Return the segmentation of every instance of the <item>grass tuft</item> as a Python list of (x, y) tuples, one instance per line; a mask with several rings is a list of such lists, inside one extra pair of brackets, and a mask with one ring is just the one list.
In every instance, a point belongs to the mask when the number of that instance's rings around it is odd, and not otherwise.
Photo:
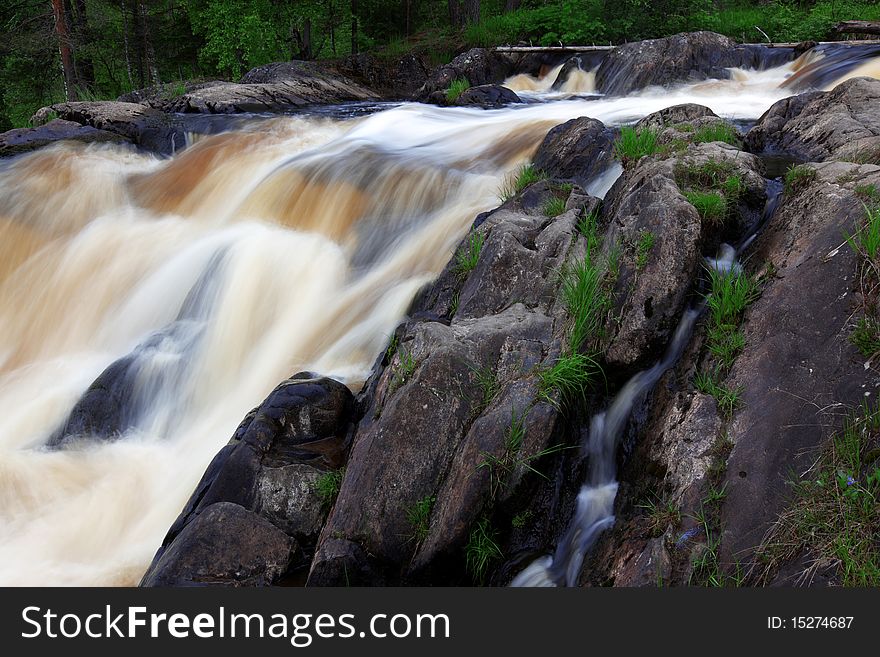
[(315, 481), (313, 485), (313, 489), (320, 499), (325, 507), (332, 506), (340, 490), (342, 481), (345, 473), (345, 468), (343, 468), (321, 474)]
[(420, 543), (428, 536), (430, 516), (435, 502), (435, 496), (427, 496), (414, 503), (407, 511), (407, 519), (412, 529), (412, 539)]
[(572, 353), (559, 357), (551, 367), (541, 370), (539, 385), (539, 396), (550, 403), (556, 405), (552, 397), (553, 391), (558, 391), (562, 398), (562, 403), (569, 403), (576, 399), (584, 397), (593, 381), (596, 374), (601, 372), (598, 364), (594, 358), (585, 354), (577, 353)]
[(496, 532), (491, 528), (488, 518), (481, 518), (470, 533), (465, 549), (466, 566), (472, 577), (477, 583), (482, 584), (492, 562), (499, 560), (502, 556), (501, 550), (497, 543)]
[(457, 251), (455, 261), (454, 272), (461, 278), (467, 276), (476, 266), (479, 260), (480, 255), (485, 242), (485, 233), (478, 231), (474, 231), (469, 237), (466, 243)]
[(716, 122), (704, 125), (695, 130), (693, 137), (695, 143), (722, 142), (736, 146), (739, 144), (739, 137), (735, 128), (727, 123)]
[(446, 98), (447, 102), (452, 103), (456, 102), (463, 92), (471, 86), (469, 81), (465, 78), (458, 78), (452, 82), (446, 92)]
[(873, 318), (863, 317), (858, 323), (850, 336), (850, 340), (865, 357), (870, 358), (880, 353), (880, 322)]
[(784, 177), (784, 187), (786, 192), (791, 193), (796, 193), (807, 186), (817, 178), (817, 171), (813, 168), (805, 164), (801, 164), (789, 168)]
[(564, 213), (566, 208), (566, 199), (553, 196), (544, 204), (543, 211), (546, 216), (552, 218), (560, 215)]
[(653, 248), (655, 241), (655, 235), (651, 232), (646, 230), (641, 232), (637, 246), (637, 269), (642, 270), (647, 264), (650, 253)]
[(618, 139), (615, 144), (615, 156), (625, 165), (637, 162), (641, 157), (658, 153), (661, 149), (658, 139), (658, 132), (649, 128), (636, 128), (629, 126), (624, 126)]
[(694, 377), (694, 386), (700, 392), (712, 396), (716, 401), (719, 410), (724, 417), (728, 419), (732, 416), (735, 410), (741, 406), (741, 396), (743, 391), (743, 387), (731, 388), (727, 388), (720, 383), (720, 372), (716, 370), (700, 372)]
[(685, 196), (687, 200), (697, 211), (701, 218), (713, 224), (719, 224), (723, 222), (727, 214), (727, 202), (724, 196), (714, 191), (704, 191), (690, 190), (685, 192)]
[(847, 242), (856, 253), (861, 254), (870, 260), (875, 260), (880, 252), (880, 207), (876, 206), (865, 206), (866, 217), (864, 225), (853, 235), (845, 235)]
[(534, 183), (547, 178), (547, 174), (539, 169), (535, 168), (533, 164), (525, 164), (519, 168), (516, 172), (507, 177), (499, 193), (500, 201), (505, 202), (522, 192), (525, 188)]

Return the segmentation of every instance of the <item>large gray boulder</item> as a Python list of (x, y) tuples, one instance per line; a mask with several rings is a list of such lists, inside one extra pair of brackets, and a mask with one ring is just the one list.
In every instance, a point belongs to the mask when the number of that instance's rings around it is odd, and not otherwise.
[(419, 101), (427, 101), (434, 92), (446, 90), (456, 80), (462, 78), (467, 80), (472, 86), (501, 83), (515, 71), (516, 59), (489, 49), (481, 48), (473, 48), (455, 57), (450, 63), (441, 66), (434, 70), (423, 85), (415, 92), (413, 99)]
[(608, 128), (600, 121), (585, 117), (570, 120), (551, 129), (539, 147), (533, 159), (534, 166), (552, 177), (572, 180), (584, 187), (601, 174), (614, 162), (614, 144), (616, 137), (616, 131)]

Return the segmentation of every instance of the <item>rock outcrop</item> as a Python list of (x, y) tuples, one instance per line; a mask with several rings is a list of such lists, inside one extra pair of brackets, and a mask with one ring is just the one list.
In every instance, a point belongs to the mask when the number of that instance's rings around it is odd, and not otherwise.
[(307, 564), (328, 508), (318, 489), (317, 481), (343, 464), (354, 414), (354, 400), (350, 391), (339, 382), (302, 373), (279, 385), (240, 425), (229, 444), (217, 453), (178, 519), (173, 524), (142, 581), (142, 586), (206, 584), (223, 585), (266, 585), (274, 583), (291, 570)]
[(551, 129), (540, 145), (533, 159), (534, 166), (552, 177), (572, 180), (584, 187), (610, 167), (614, 160), (614, 144), (617, 134), (615, 130), (607, 128), (602, 122), (586, 117), (582, 117), (565, 122)]
[(124, 136), (108, 131), (102, 130), (76, 122), (58, 119), (54, 119), (43, 125), (33, 128), (14, 129), (0, 134), (0, 157), (6, 157), (37, 149), (54, 142), (63, 141), (74, 141), (82, 143), (118, 143), (127, 141)]
[(842, 83), (829, 92), (811, 92), (778, 101), (762, 116), (746, 136), (746, 144), (752, 152), (784, 153), (807, 161), (844, 160), (859, 163), (880, 164), (880, 113), (876, 110), (880, 104), (880, 81), (868, 78), (853, 78)]
[(456, 57), (449, 63), (441, 66), (434, 70), (423, 85), (415, 93), (412, 99), (423, 102), (428, 101), (433, 93), (439, 91), (445, 91), (456, 79), (466, 79), (472, 86), (476, 86), (500, 83), (515, 71), (516, 58), (507, 56), (488, 49), (480, 48), (474, 48)]
[(134, 103), (110, 101), (98, 101), (96, 102), (68, 102), (55, 104), (41, 109), (31, 118), (31, 123), (36, 126), (41, 126), (50, 121), (54, 115), (63, 120), (115, 134), (144, 149), (168, 155), (186, 144), (183, 132), (173, 119), (159, 110)]

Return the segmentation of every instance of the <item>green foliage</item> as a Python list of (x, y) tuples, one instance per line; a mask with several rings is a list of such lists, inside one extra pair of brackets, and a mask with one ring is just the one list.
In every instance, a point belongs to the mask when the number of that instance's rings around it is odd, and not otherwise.
[(699, 127), (694, 133), (693, 138), (695, 143), (718, 142), (722, 142), (738, 146), (740, 139), (734, 127), (726, 123), (720, 122), (715, 122)]
[(817, 178), (817, 171), (808, 165), (803, 164), (790, 167), (784, 176), (784, 183), (785, 191), (789, 193), (795, 193), (806, 187)]
[(605, 310), (610, 306), (610, 299), (602, 288), (602, 277), (600, 269), (589, 251), (584, 258), (565, 267), (562, 275), (561, 296), (572, 322), (568, 344), (570, 351), (576, 351), (590, 339), (598, 335)]
[(454, 271), (458, 276), (462, 278), (468, 275), (477, 265), (485, 240), (485, 233), (478, 231), (472, 232), (464, 246), (457, 251)]
[(735, 167), (732, 161), (710, 158), (701, 164), (691, 161), (679, 162), (676, 167), (675, 174), (677, 184), (682, 188), (692, 187), (722, 191), (727, 180), (734, 175)]
[(531, 519), (533, 515), (532, 510), (527, 510), (516, 514), (512, 519), (511, 524), (514, 529), (521, 529), (525, 527)]
[(641, 231), (638, 243), (637, 244), (637, 269), (642, 270), (647, 264), (649, 256), (655, 242), (655, 237), (653, 233), (649, 231)]
[(421, 542), (428, 536), (430, 517), (436, 498), (433, 496), (426, 496), (413, 504), (407, 511), (407, 519), (412, 529), (412, 537), (417, 543)]
[(566, 199), (554, 196), (553, 195), (545, 204), (543, 208), (544, 214), (548, 217), (552, 218), (564, 213), (566, 206)]
[(479, 409), (485, 409), (497, 395), (500, 390), (500, 385), (495, 372), (491, 366), (481, 368), (471, 368), (481, 392), (481, 397), (479, 405)]
[(446, 92), (446, 101), (453, 104), (461, 95), (464, 91), (470, 88), (470, 82), (465, 78), (458, 78), (452, 82)]
[(341, 469), (327, 472), (320, 475), (315, 481), (313, 485), (313, 489), (322, 502), (325, 507), (332, 506), (340, 490), (345, 473), (345, 467)]
[(701, 218), (713, 224), (719, 224), (723, 222), (727, 214), (727, 202), (725, 197), (720, 193), (713, 191), (688, 190), (684, 194), (687, 200), (697, 211)]
[(707, 345), (710, 352), (721, 365), (725, 368), (730, 368), (736, 357), (745, 347), (745, 338), (742, 332), (732, 325), (714, 325), (709, 327), (707, 337)]
[(671, 526), (675, 528), (681, 523), (681, 512), (672, 500), (665, 500), (657, 495), (653, 495), (647, 500), (635, 506), (646, 511), (650, 522), (650, 534), (655, 537), (660, 536)]
[(625, 166), (638, 161), (641, 157), (654, 154), (660, 151), (657, 131), (649, 128), (636, 128), (629, 126), (624, 126), (618, 139), (615, 144), (615, 155)]
[(880, 464), (877, 459), (877, 434), (880, 429), (880, 405), (864, 403), (860, 409), (851, 413), (805, 478), (792, 482), (796, 501), (783, 513), (758, 550), (758, 558), (765, 566), (759, 578), (763, 581), (770, 579), (780, 564), (787, 563), (806, 550), (816, 558), (835, 566), (843, 586), (880, 586)]
[(411, 352), (405, 349), (399, 348), (397, 352), (398, 353), (399, 361), (390, 384), (389, 385), (389, 395), (394, 392), (410, 380), (415, 371), (417, 365), (416, 361)]
[(497, 534), (491, 527), (488, 518), (482, 518), (476, 524), (472, 530), (465, 548), (466, 568), (477, 583), (482, 584), (490, 566), (493, 562), (499, 560), (502, 556), (501, 550), (497, 543)]

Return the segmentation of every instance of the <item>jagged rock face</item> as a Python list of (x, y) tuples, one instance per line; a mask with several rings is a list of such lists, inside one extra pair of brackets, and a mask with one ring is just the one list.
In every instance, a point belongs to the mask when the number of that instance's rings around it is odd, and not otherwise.
[(829, 163), (815, 165), (817, 180), (795, 192), (786, 192), (778, 209), (756, 242), (751, 257), (756, 266), (769, 261), (777, 272), (745, 316), (746, 348), (736, 361), (728, 384), (743, 387), (743, 408), (736, 413), (728, 429), (734, 445), (727, 467), (727, 493), (722, 516), (724, 530), (722, 546), (725, 563), (746, 562), (788, 497), (786, 481), (806, 471), (815, 459), (817, 449), (839, 423), (840, 408), (856, 408), (880, 383), (880, 379), (848, 339), (855, 322), (858, 256), (844, 242), (842, 235), (854, 233), (864, 219), (864, 206), (854, 190), (857, 186), (873, 184), (880, 190), (880, 167)]
[[(173, 524), (142, 581), (143, 586), (163, 585), (195, 576), (214, 584), (238, 585), (243, 572), (251, 584), (271, 584), (288, 571), (292, 554), (299, 546), (309, 551), (314, 545), (326, 515), (326, 507), (315, 487), (316, 480), (329, 468), (339, 467), (344, 459), (354, 414), (354, 400), (350, 391), (341, 383), (303, 373), (279, 385), (260, 406), (249, 414), (236, 431), (230, 443), (215, 456), (181, 514)], [(217, 522), (227, 519), (233, 533), (219, 532), (214, 527)], [(236, 554), (244, 561), (244, 567), (238, 570), (230, 565)]]
[(842, 83), (829, 92), (812, 92), (778, 101), (764, 114), (746, 136), (746, 144), (752, 152), (781, 152), (810, 161), (834, 159), (865, 163), (880, 163), (880, 113), (877, 109), (880, 104), (880, 81), (868, 78), (855, 78)]
[(661, 130), (681, 124), (692, 122), (705, 118), (719, 118), (709, 107), (693, 103), (686, 103), (665, 108), (649, 115), (638, 121), (635, 127), (639, 129), (646, 128), (657, 130)]
[(70, 102), (56, 104), (39, 110), (31, 119), (32, 124), (39, 126), (47, 122), (53, 111), (60, 119), (115, 134), (145, 149), (165, 154), (169, 154), (186, 145), (183, 132), (170, 117), (158, 110), (140, 104), (111, 101), (100, 101), (96, 102)]
[(650, 85), (667, 85), (674, 82), (680, 82), (696, 77), (725, 76), (721, 71), (743, 56), (737, 53), (736, 44), (731, 38), (710, 32), (693, 32), (664, 38), (641, 41), (621, 46), (610, 52), (599, 67), (596, 78), (597, 90), (605, 94), (623, 95)]
[[(525, 208), (517, 198), (490, 215), (477, 229), (485, 238), (477, 266), (463, 280), (453, 261), (432, 287), (417, 300), (412, 319), (397, 334), (397, 351), (378, 369), (366, 387), (364, 416), (359, 425), (339, 496), (323, 531), (309, 577), (309, 585), (371, 584), (430, 580), (452, 562), (461, 573), (463, 549), (471, 529), (482, 514), (505, 504), (520, 492), (528, 471), (521, 467), (510, 473), (493, 472), (483, 465), (491, 456), (503, 458), (513, 416), (521, 419), (525, 430), (520, 453), (522, 459), (544, 450), (556, 436), (557, 409), (539, 395), (537, 371), (558, 356), (564, 321), (557, 303), (558, 270), (572, 253), (576, 208), (553, 219)], [(434, 498), (425, 534), (416, 539), (409, 512), (422, 500)], [(553, 194), (547, 183), (537, 183), (534, 194)]]
[(5, 157), (33, 150), (57, 141), (74, 141), (82, 143), (117, 143), (126, 141), (124, 137), (115, 133), (70, 121), (55, 119), (43, 125), (33, 128), (14, 129), (0, 134), (0, 157)]
[(617, 131), (607, 128), (600, 121), (586, 117), (581, 117), (566, 122), (551, 129), (539, 147), (533, 159), (534, 166), (553, 177), (572, 180), (583, 186), (604, 172), (614, 161), (614, 143)]
[(424, 102), (429, 99), (432, 93), (447, 89), (455, 79), (466, 78), (472, 86), (477, 86), (489, 84), (498, 84), (514, 72), (515, 60), (490, 50), (482, 48), (473, 48), (453, 59), (450, 63), (439, 67), (431, 73), (424, 85), (415, 92), (413, 99)]

